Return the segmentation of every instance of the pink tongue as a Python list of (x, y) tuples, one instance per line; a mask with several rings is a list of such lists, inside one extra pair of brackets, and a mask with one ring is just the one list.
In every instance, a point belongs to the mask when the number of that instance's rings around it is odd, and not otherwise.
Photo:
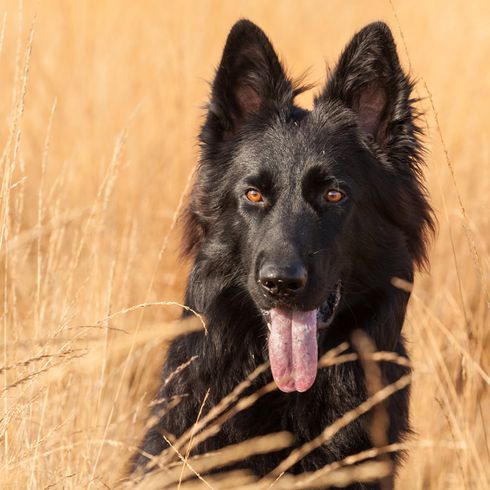
[(317, 336), (317, 310), (308, 311), (304, 312), (274, 308), (270, 312), (269, 358), (274, 379), (280, 390), (287, 392), (297, 391), (304, 392), (312, 386), (316, 378), (318, 357)]

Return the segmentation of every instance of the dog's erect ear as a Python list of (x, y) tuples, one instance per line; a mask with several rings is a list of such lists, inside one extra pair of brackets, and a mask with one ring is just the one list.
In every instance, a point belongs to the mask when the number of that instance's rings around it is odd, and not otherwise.
[(341, 101), (356, 113), (360, 130), (383, 147), (387, 143), (391, 132), (396, 127), (406, 124), (410, 125), (407, 129), (412, 134), (412, 111), (409, 97), (412, 89), (412, 84), (402, 70), (399, 62), (393, 37), (387, 25), (381, 22), (377, 22), (368, 25), (355, 35), (343, 52), (337, 65), (330, 75), (323, 93), (317, 99), (317, 103), (330, 99), (336, 99)]
[(293, 99), (293, 87), (291, 81), (287, 78), (276, 54), (270, 42), (262, 30), (248, 20), (240, 20), (233, 27), (228, 36), (221, 61), (213, 83), (207, 123), (208, 128), (217, 139), (227, 139), (233, 136), (250, 115), (258, 112), (267, 107), (277, 107)]

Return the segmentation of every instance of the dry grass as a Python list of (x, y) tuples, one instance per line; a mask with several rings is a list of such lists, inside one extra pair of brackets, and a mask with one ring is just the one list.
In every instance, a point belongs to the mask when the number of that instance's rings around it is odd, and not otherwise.
[[(384, 19), (393, 27), (404, 65), (421, 79), (417, 89), (428, 127), (428, 182), (439, 221), (439, 233), (431, 253), (431, 272), (418, 275), (405, 327), (414, 366), (412, 417), (417, 434), (408, 444), (408, 459), (398, 478), (399, 489), (485, 489), (489, 487), (490, 358), (489, 334), (490, 202), (490, 72), (486, 65), (490, 54), (490, 4), (483, 0), (473, 2), (329, 1), (183, 1), (175, 3), (103, 1), (67, 2), (51, 0), (43, 2), (4, 1), (0, 8), (0, 179), (0, 291), (1, 353), (0, 484), (2, 488), (113, 488), (127, 459), (141, 437), (168, 339), (183, 326), (176, 325), (187, 267), (177, 260), (178, 228), (175, 212), (181, 203), (197, 156), (195, 138), (202, 115), (200, 111), (229, 26), (240, 16), (251, 17), (269, 33), (295, 76), (310, 66), (310, 80), (324, 80), (324, 59), (331, 64), (355, 29), (374, 19)], [(301, 481), (282, 475), (272, 488), (345, 482), (354, 476), (348, 466), (373, 455), (360, 454), (318, 475), (305, 475)], [(197, 483), (185, 480), (192, 465), (205, 469), (211, 461), (190, 459), (188, 449), (202, 434), (189, 433), (179, 452), (187, 466), (177, 459), (166, 471), (181, 488), (194, 488)], [(232, 474), (196, 482), (220, 489), (231, 476), (236, 487), (257, 488), (249, 474)], [(385, 460), (358, 465), (355, 471), (367, 478), (386, 473)], [(264, 451), (272, 441), (251, 441), (242, 451)], [(232, 393), (219, 412), (222, 418), (236, 407)], [(287, 434), (271, 436), (274, 445), (288, 444)], [(399, 447), (377, 447), (377, 454), (387, 454)], [(311, 104), (311, 94), (304, 94), (300, 101)], [(198, 319), (185, 327), (201, 328)], [(369, 364), (381, 355), (372, 353)], [(236, 448), (224, 453), (232, 458)], [(337, 427), (325, 428), (327, 436)]]

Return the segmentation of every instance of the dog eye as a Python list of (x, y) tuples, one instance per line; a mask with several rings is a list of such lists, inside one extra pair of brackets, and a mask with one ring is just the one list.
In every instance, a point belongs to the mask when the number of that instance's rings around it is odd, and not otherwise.
[(331, 190), (326, 191), (323, 197), (328, 202), (333, 203), (337, 203), (344, 199), (345, 195), (345, 194), (338, 190), (334, 189), (329, 189)]
[(248, 189), (245, 195), (248, 200), (253, 203), (258, 203), (263, 202), (263, 198), (260, 192), (255, 189)]

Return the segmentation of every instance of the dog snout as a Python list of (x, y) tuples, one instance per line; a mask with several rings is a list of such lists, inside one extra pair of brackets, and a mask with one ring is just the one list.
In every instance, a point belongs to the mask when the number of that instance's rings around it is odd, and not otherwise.
[(286, 297), (296, 295), (304, 289), (307, 281), (307, 272), (302, 263), (295, 263), (283, 266), (269, 263), (264, 264), (259, 270), (258, 281), (263, 291), (269, 295), (275, 297)]

